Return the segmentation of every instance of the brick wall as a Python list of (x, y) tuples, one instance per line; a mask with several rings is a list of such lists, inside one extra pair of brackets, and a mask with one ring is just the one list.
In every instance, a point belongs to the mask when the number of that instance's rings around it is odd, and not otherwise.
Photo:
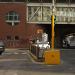
[[(36, 33), (37, 29), (40, 28), (39, 26), (34, 24), (30, 24), (26, 23), (26, 5), (23, 3), (0, 3), (0, 39), (4, 41), (5, 41), (6, 48), (7, 47), (29, 47), (29, 41), (28, 40), (36, 37), (37, 36)], [(13, 27), (7, 23), (6, 22), (6, 18), (5, 17), (8, 12), (11, 12), (9, 11), (14, 11), (18, 13), (20, 17), (20, 23), (17, 25)], [(19, 40), (17, 43), (14, 39), (14, 38), (16, 35), (19, 36)], [(10, 35), (12, 39), (12, 41), (8, 40), (10, 41), (7, 40), (7, 35)], [(13, 40), (13, 44), (12, 42)]]

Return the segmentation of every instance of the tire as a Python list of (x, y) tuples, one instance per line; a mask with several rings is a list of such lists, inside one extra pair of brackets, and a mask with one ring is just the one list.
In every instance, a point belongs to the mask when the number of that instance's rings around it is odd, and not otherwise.
[(2, 50), (0, 53), (1, 56), (2, 52)]
[(71, 45), (67, 44), (67, 48), (70, 48), (70, 46)]

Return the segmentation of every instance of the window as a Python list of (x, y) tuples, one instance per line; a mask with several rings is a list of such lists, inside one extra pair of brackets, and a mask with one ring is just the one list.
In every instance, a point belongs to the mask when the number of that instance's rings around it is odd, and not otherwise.
[(19, 40), (19, 36), (15, 36), (15, 40)]
[(11, 40), (11, 36), (7, 36), (7, 40)]
[(15, 12), (13, 11), (11, 11), (7, 13), (6, 16), (6, 21), (7, 23), (12, 25), (13, 26), (20, 22), (19, 19), (19, 14), (18, 14)]

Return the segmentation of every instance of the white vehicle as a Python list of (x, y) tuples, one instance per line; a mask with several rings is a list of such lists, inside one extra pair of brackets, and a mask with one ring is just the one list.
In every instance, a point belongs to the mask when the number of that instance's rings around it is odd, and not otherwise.
[(50, 47), (49, 42), (39, 42), (38, 44), (37, 42), (35, 46), (39, 47), (41, 49), (49, 49)]
[(65, 37), (63, 41), (63, 47), (75, 47), (75, 34), (73, 33), (74, 34), (70, 34)]
[(3, 42), (1, 40), (0, 42), (0, 56), (5, 50), (5, 46)]

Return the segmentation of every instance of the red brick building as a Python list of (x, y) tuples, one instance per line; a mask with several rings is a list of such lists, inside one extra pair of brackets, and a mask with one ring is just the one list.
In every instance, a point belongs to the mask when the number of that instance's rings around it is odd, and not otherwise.
[[(34, 3), (32, 2), (36, 3), (34, 2), (38, 3), (42, 1), (44, 3), (52, 3), (52, 0), (0, 0), (0, 40), (4, 41), (5, 45), (5, 47), (10, 48), (29, 48), (29, 43), (31, 39), (37, 39), (35, 38), (39, 35), (37, 33), (38, 29), (42, 29), (42, 31), (47, 32), (49, 41), (50, 43), (51, 36), (50, 38), (51, 34), (50, 34), (51, 32), (51, 26), (49, 21), (49, 23), (49, 24), (44, 23), (40, 25), (40, 23), (36, 24), (37, 23), (27, 23), (27, 3), (29, 2)], [(55, 31), (57, 36), (59, 36), (60, 33), (61, 35), (66, 33), (66, 31), (69, 32), (67, 31), (71, 31), (69, 30), (72, 26), (71, 24), (70, 28), (68, 25), (67, 27), (64, 23), (64, 27), (62, 23), (62, 25), (58, 24), (59, 25), (55, 25), (57, 26), (57, 30)], [(67, 3), (67, 0), (66, 1), (64, 0), (63, 1), (63, 2), (59, 0), (56, 0), (56, 3), (62, 3), (66, 2)], [(66, 27), (65, 29), (68, 27), (68, 30), (65, 30), (64, 29), (65, 25)], [(74, 0), (71, 0), (71, 2), (72, 4)], [(50, 20), (51, 20), (49, 16), (48, 16)], [(46, 19), (45, 17), (44, 21)], [(74, 26), (73, 27), (74, 29)], [(63, 29), (60, 29), (61, 28)]]
[(40, 26), (38, 25), (32, 24), (28, 24), (26, 21), (26, 5), (24, 2), (22, 3), (23, 2), (19, 3), (21, 2), (17, 3), (13, 2), (15, 3), (11, 2), (12, 3), (6, 2), (2, 3), (1, 1), (0, 6), (0, 40), (3, 40), (4, 42), (6, 47), (11, 48), (9, 47), (16, 48), (27, 48), (29, 45), (29, 40), (37, 36), (36, 33), (38, 28), (39, 30)]

